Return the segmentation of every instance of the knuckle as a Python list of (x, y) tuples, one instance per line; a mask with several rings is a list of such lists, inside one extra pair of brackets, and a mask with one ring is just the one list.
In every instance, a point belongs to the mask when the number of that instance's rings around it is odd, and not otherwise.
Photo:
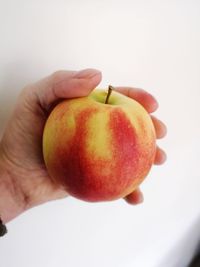
[(30, 96), (33, 90), (34, 86), (33, 84), (27, 84), (21, 91), (19, 95), (19, 98), (24, 98), (25, 99)]
[(53, 83), (55, 83), (61, 80), (66, 72), (67, 71), (62, 70), (58, 70), (56, 71), (51, 74), (51, 76)]

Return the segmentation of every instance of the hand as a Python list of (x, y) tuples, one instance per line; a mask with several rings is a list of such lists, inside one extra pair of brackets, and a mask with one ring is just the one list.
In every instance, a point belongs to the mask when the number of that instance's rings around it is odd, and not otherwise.
[[(20, 206), (20, 210), (4, 216), (4, 222), (9, 221), (23, 211), (35, 206), (51, 200), (62, 198), (67, 196), (66, 192), (52, 182), (47, 172), (42, 155), (42, 136), (45, 123), (49, 113), (53, 106), (59, 101), (64, 98), (70, 98), (86, 96), (101, 82), (101, 72), (91, 69), (87, 69), (79, 72), (73, 71), (59, 71), (36, 83), (28, 86), (22, 91), (19, 97), (13, 114), (8, 124), (0, 144), (0, 151), (1, 163), (9, 174), (10, 180), (14, 186), (12, 186), (12, 193), (14, 198), (17, 198), (17, 202), (21, 201)], [(135, 99), (139, 102), (150, 112), (154, 111), (157, 107), (157, 102), (153, 97), (143, 90), (132, 88), (119, 87), (115, 89), (126, 95)], [(166, 131), (164, 124), (152, 116), (152, 120), (156, 130), (157, 138), (163, 137)], [(142, 196), (139, 189), (125, 198), (130, 203), (134, 204), (141, 202)], [(158, 147), (154, 163), (158, 164), (164, 162), (165, 153)]]
[(59, 101), (63, 98), (70, 98), (86, 96), (98, 85), (101, 80), (101, 72), (91, 69), (87, 69), (79, 72), (73, 71), (59, 71), (42, 80), (23, 89), (19, 97), (14, 111), (5, 131), (2, 139), (0, 143), (0, 214), (3, 221), (7, 222), (14, 218), (24, 211), (30, 208), (48, 201), (61, 198), (66, 197), (67, 193), (57, 186), (53, 184), (47, 172), (44, 162), (42, 152), (42, 141), (43, 129), (49, 113), (55, 103)]

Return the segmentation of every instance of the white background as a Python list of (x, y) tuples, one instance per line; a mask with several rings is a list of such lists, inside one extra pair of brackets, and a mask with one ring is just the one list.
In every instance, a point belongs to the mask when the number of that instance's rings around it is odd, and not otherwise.
[(184, 267), (190, 259), (200, 236), (200, 129), (200, 1), (196, 0), (156, 0), (100, 0), (15, 0), (0, 0), (0, 127), (1, 133), (12, 110), (18, 93), (26, 84), (39, 79), (59, 69), (77, 70), (90, 67), (100, 69), (104, 75), (101, 86), (105, 88), (108, 84), (117, 85), (129, 85), (143, 88), (155, 95), (161, 106), (155, 114), (168, 125), (168, 137), (158, 143), (168, 152), (168, 162), (162, 167), (155, 166), (142, 186), (145, 197), (145, 203), (136, 207), (128, 205), (121, 200), (109, 203), (90, 204), (71, 198), (54, 202), (32, 209), (8, 224), (9, 234), (0, 240), (0, 267), (7, 267), (101, 267)]

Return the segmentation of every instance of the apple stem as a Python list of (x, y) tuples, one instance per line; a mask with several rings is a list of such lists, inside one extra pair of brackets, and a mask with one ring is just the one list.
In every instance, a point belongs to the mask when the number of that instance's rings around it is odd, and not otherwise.
[(108, 104), (108, 101), (113, 89), (114, 89), (114, 87), (110, 85), (109, 85), (108, 89), (107, 98), (106, 96), (105, 104)]

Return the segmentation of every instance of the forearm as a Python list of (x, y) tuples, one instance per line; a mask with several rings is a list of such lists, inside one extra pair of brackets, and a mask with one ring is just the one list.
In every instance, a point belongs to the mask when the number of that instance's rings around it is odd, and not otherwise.
[(16, 182), (15, 183), (14, 173), (12, 173), (12, 167), (7, 165), (2, 153), (1, 146), (0, 148), (0, 216), (3, 222), (6, 223), (13, 219), (23, 212), (25, 209), (24, 201), (23, 196), (20, 191)]

